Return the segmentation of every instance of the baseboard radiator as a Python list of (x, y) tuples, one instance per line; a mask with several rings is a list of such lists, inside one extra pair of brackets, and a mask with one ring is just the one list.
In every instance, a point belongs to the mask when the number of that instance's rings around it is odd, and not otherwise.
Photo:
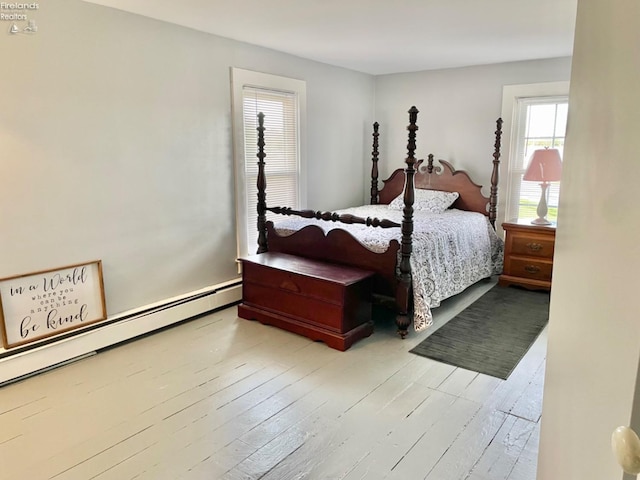
[(102, 322), (93, 324), (82, 330), (76, 330), (36, 345), (26, 345), (20, 348), (0, 351), (0, 388), (5, 385), (46, 370), (93, 354), (99, 350), (183, 321), (239, 302), (242, 296), (241, 280), (233, 280), (183, 295), (115, 315)]

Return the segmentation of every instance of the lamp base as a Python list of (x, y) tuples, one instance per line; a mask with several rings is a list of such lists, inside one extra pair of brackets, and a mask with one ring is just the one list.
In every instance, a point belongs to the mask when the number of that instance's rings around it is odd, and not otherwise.
[(537, 212), (538, 218), (532, 221), (531, 223), (537, 225), (549, 225), (553, 222), (548, 221), (546, 218), (548, 212), (546, 196), (548, 185), (547, 181), (540, 184), (541, 190), (541, 197), (537, 208)]
[(538, 225), (550, 225), (553, 223), (545, 218), (538, 218), (531, 221), (531, 224)]

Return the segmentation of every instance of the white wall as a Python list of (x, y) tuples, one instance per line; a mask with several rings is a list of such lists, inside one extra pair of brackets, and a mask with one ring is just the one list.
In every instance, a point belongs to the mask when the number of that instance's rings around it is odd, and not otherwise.
[(372, 121), (374, 86), (373, 77), (76, 0), (43, 1), (34, 16), (40, 29), (35, 36), (3, 34), (0, 50), (3, 65), (0, 128), (2, 159), (0, 166), (0, 278), (102, 258), (109, 315), (236, 278), (229, 67), (233, 66), (307, 80), (308, 98), (308, 148), (309, 204), (316, 208), (331, 209), (360, 202), (366, 187), (362, 173), (369, 148), (363, 134)]
[(639, 153), (640, 69), (638, 59), (640, 40), (640, 4), (635, 0), (579, 0), (570, 92), (568, 129), (564, 153), (564, 165), (555, 254), (538, 475), (539, 479), (587, 480), (624, 478), (615, 462), (610, 447), (611, 432), (619, 425), (628, 425), (638, 417), (634, 403), (640, 353), (640, 321), (637, 305), (640, 264), (640, 210), (637, 206), (640, 171)]
[(407, 110), (414, 104), (420, 111), (418, 117), (417, 158), (426, 158), (429, 153), (453, 163), (455, 168), (468, 170), (476, 182), (483, 184), (488, 196), (493, 156), (495, 121), (501, 114), (503, 85), (569, 80), (571, 58), (559, 58), (546, 60), (530, 61), (380, 76), (376, 78), (376, 98), (375, 117), (381, 124), (381, 155), (380, 168), (387, 176), (395, 169), (403, 166), (406, 155), (407, 134), (405, 128), (408, 123)]

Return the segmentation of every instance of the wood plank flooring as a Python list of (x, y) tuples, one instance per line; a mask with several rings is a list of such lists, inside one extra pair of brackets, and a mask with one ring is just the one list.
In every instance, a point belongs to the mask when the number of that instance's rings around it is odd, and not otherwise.
[[(236, 306), (185, 323), (11, 385), (0, 388), (0, 479), (46, 479), (67, 480), (262, 479), (266, 480), (325, 479), (535, 480), (546, 344), (546, 328), (507, 382), (407, 353), (429, 333), (413, 333), (404, 341), (397, 338), (392, 323), (376, 322), (376, 333), (342, 353), (303, 337), (236, 317)], [(494, 285), (483, 281), (434, 310), (436, 329)]]

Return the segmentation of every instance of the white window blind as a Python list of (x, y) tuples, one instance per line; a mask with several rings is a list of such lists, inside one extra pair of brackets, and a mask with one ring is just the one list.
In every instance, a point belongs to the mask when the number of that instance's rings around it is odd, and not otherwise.
[[(537, 206), (540, 199), (541, 191), (540, 185), (536, 182), (522, 181), (530, 157), (534, 150), (547, 147), (558, 149), (562, 158), (564, 143), (568, 109), (568, 99), (565, 95), (556, 97), (539, 97), (517, 98), (514, 115), (515, 149), (510, 159), (509, 170), (509, 182), (506, 219), (517, 218), (535, 218)], [(547, 192), (549, 211), (547, 217), (550, 221), (556, 221), (558, 201), (560, 190), (560, 182), (552, 182)]]
[[(257, 142), (258, 112), (264, 113), (266, 166), (267, 206), (289, 206), (295, 208), (300, 208), (300, 174), (298, 102), (296, 93), (271, 90), (249, 86), (242, 86), (243, 125), (245, 151), (244, 154), (245, 202), (247, 209), (244, 220), (247, 226), (246, 237), (247, 253), (255, 253), (257, 246), (257, 177), (258, 173)], [(272, 219), (276, 216), (268, 212), (267, 218)]]
[[(300, 209), (306, 205), (305, 131), (306, 127), (306, 82), (301, 80), (231, 67), (232, 107), (235, 177), (237, 256), (242, 257), (257, 253), (257, 193), (258, 153), (257, 140), (258, 113), (262, 112), (265, 116), (266, 192), (268, 206), (287, 206)], [(268, 219), (277, 219), (276, 215), (268, 214)]]

